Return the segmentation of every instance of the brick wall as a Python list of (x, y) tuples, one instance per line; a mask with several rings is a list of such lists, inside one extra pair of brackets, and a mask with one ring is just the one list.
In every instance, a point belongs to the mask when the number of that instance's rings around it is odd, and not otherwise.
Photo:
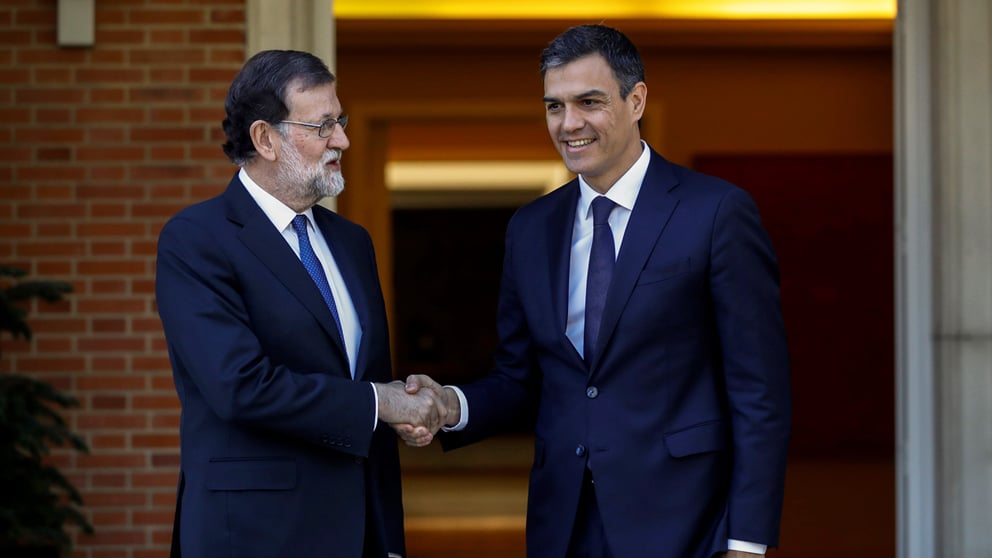
[(95, 46), (78, 50), (56, 46), (56, 0), (4, 0), (0, 8), (0, 210), (0, 263), (25, 267), (34, 278), (68, 280), (75, 288), (65, 303), (31, 307), (32, 342), (13, 343), (4, 337), (1, 369), (42, 377), (78, 397), (83, 405), (68, 414), (72, 427), (85, 436), (93, 451), (87, 457), (61, 451), (54, 458), (85, 496), (85, 511), (98, 531), (95, 536), (78, 536), (74, 556), (92, 558), (150, 558), (168, 555), (178, 462), (178, 406), (153, 294), (156, 237), (165, 220), (183, 206), (221, 191), (233, 171), (219, 147), (225, 90), (244, 59), (244, 0), (97, 0)]

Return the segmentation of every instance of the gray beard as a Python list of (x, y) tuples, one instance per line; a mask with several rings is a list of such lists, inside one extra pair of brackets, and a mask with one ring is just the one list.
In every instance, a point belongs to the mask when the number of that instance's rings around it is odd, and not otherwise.
[(315, 165), (309, 167), (305, 165), (299, 152), (291, 143), (285, 142), (285, 147), (283, 164), (279, 166), (277, 173), (277, 182), (280, 188), (290, 197), (311, 206), (324, 197), (335, 197), (343, 192), (345, 183), (342, 173), (338, 170), (328, 174), (325, 168), (326, 161), (323, 159)]

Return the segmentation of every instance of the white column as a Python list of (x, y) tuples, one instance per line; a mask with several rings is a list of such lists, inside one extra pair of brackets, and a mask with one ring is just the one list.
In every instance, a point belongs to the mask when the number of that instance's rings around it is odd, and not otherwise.
[(898, 556), (902, 558), (935, 558), (938, 527), (936, 509), (936, 425), (933, 309), (932, 206), (933, 189), (932, 162), (933, 157), (931, 95), (932, 81), (930, 0), (900, 0), (894, 38), (895, 136), (896, 313), (897, 423), (896, 459)]
[(938, 504), (943, 513), (938, 543), (945, 557), (992, 557), (992, 38), (992, 6), (988, 0), (940, 0), (934, 12), (935, 33), (940, 39), (934, 49), (936, 122), (935, 209), (938, 225), (935, 229), (937, 285), (936, 350), (940, 382), (939, 392), (940, 484)]
[(987, 0), (902, 0), (900, 4), (896, 39), (897, 155), (897, 270), (899, 413), (899, 557), (908, 558), (950, 557), (955, 558), (992, 557), (992, 38), (992, 4)]

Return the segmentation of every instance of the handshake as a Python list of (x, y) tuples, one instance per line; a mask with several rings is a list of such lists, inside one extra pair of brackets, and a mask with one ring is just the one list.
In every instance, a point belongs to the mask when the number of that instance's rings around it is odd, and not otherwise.
[(442, 426), (454, 426), (460, 421), (461, 413), (459, 398), (453, 389), (443, 387), (426, 375), (410, 375), (405, 383), (399, 380), (385, 384), (376, 384), (379, 409), (379, 418), (393, 427), (406, 444), (417, 447), (428, 446)]

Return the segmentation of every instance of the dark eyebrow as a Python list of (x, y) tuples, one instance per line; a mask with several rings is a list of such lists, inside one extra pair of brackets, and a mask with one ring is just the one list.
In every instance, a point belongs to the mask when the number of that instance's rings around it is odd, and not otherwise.
[[(592, 89), (574, 96), (574, 100), (581, 100), (596, 97), (607, 97), (607, 93), (603, 91), (596, 89)], [(546, 103), (553, 102), (561, 103), (560, 99), (549, 97), (544, 97), (543, 101)]]

